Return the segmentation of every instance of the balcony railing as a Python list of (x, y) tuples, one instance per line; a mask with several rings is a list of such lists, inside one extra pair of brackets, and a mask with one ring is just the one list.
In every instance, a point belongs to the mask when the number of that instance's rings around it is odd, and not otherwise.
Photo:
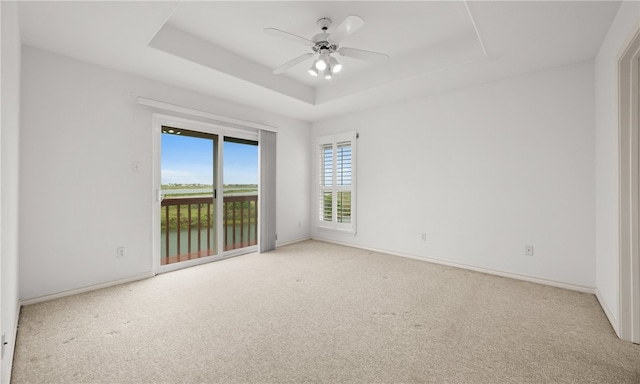
[[(214, 208), (212, 196), (202, 197), (164, 198), (161, 204), (161, 232), (162, 236), (161, 255), (161, 261), (162, 265), (208, 256), (216, 254), (217, 246), (215, 226), (213, 221)], [(223, 201), (223, 217), (224, 251), (241, 248), (257, 244), (258, 212), (258, 195), (238, 195), (236, 196), (224, 196)]]

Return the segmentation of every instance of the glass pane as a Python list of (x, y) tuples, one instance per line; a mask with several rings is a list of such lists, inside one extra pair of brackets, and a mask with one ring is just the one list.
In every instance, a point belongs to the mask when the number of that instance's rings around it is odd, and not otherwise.
[(337, 194), (337, 223), (351, 223), (351, 191), (338, 191)]
[(257, 245), (258, 217), (258, 143), (254, 141), (242, 140), (231, 138), (224, 138), (223, 182), (224, 186), (223, 215), (224, 251)]
[(320, 198), (319, 207), (320, 205), (319, 219), (322, 221), (332, 222), (332, 192), (328, 191), (322, 191), (320, 194)]
[(216, 136), (207, 134), (169, 127), (163, 127), (161, 138), (161, 186), (164, 198), (161, 204), (160, 220), (161, 234), (161, 265), (174, 263), (217, 254), (215, 222), (214, 188), (215, 183), (214, 170)]
[(351, 179), (352, 177), (352, 153), (351, 142), (345, 143), (339, 143), (337, 147), (337, 157), (336, 161), (337, 169), (336, 181), (336, 185), (341, 186), (350, 186), (352, 181)]

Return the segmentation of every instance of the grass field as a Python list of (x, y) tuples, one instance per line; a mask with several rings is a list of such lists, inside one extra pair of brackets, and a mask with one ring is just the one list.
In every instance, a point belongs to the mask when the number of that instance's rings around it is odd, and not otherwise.
[[(177, 197), (200, 196), (200, 197), (212, 195), (213, 185), (199, 184), (163, 184), (161, 188), (165, 197)], [(258, 186), (254, 184), (228, 184), (223, 186), (224, 195), (249, 194), (257, 194), (258, 190)]]

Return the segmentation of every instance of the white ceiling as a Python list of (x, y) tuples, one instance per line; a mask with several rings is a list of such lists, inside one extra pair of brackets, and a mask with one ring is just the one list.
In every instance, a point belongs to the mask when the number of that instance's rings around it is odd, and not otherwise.
[[(309, 47), (262, 33), (262, 29), (268, 25), (309, 39), (321, 31), (316, 21), (321, 17), (327, 17), (334, 21), (327, 32), (332, 32), (347, 15), (356, 14), (366, 19), (365, 26), (344, 41), (341, 45), (373, 51), (383, 51), (395, 60), (400, 60), (405, 55), (412, 55), (442, 41), (449, 41), (462, 34), (475, 38), (475, 34), (464, 4), (460, 2), (421, 2), (405, 3), (381, 2), (365, 8), (356, 2), (334, 2), (328, 7), (326, 3), (310, 2), (277, 3), (267, 2), (247, 2), (243, 3), (217, 2), (201, 2), (180, 6), (167, 23), (172, 26), (269, 68), (275, 68), (293, 58), (312, 51)], [(307, 69), (311, 66), (310, 62), (298, 66), (285, 74), (298, 81), (312, 87), (319, 87), (331, 83), (322, 78), (309, 76)], [(372, 64), (355, 59), (338, 57), (349, 70), (339, 74), (341, 78), (353, 76)], [(210, 15), (215, 15), (214, 21)]]
[[(430, 95), (467, 86), (583, 61), (594, 58), (620, 5), (618, 1), (477, 2), (473, 1), (349, 2), (269, 2), (218, 1), (208, 2), (47, 2), (20, 2), (19, 11), (23, 43), (89, 62), (139, 75), (302, 120), (315, 121), (412, 98)], [(263, 33), (264, 28), (272, 27), (308, 38), (321, 31), (315, 21), (324, 16), (333, 20), (330, 33), (347, 15), (357, 14), (365, 20), (365, 25), (342, 42), (343, 46), (385, 53), (392, 57), (387, 63), (375, 64), (338, 56), (344, 67), (342, 72), (330, 80), (312, 77), (306, 72), (312, 61), (302, 63), (281, 75), (275, 75), (270, 71), (287, 61), (310, 51), (309, 47)]]

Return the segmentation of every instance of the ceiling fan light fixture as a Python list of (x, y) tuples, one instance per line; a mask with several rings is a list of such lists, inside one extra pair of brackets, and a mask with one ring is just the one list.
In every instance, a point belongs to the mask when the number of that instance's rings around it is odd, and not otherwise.
[(332, 70), (332, 74), (333, 72), (334, 74), (340, 72), (342, 68), (342, 64), (338, 62), (336, 58), (332, 57), (331, 56), (329, 63)]
[(323, 74), (324, 78), (328, 80), (332, 78), (332, 72), (330, 67), (326, 67)]
[(327, 63), (322, 55), (318, 60), (316, 60), (314, 64), (315, 68), (319, 71), (324, 71), (327, 67)]
[(318, 75), (318, 70), (316, 68), (315, 63), (308, 69), (309, 74), (315, 77), (319, 76)]

